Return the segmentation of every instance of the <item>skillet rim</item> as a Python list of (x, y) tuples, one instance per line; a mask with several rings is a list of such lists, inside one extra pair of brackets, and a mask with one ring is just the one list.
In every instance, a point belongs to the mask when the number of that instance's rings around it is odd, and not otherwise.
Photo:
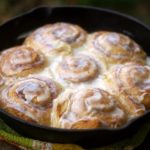
[[(11, 18), (5, 21), (1, 24), (0, 23), (0, 28), (21, 18), (29, 15), (40, 9), (43, 10), (45, 9), (53, 11), (53, 9), (61, 9), (61, 8), (65, 9), (69, 8), (80, 9), (87, 9), (91, 11), (95, 10), (98, 11), (115, 15), (129, 20), (130, 21), (134, 22), (141, 26), (150, 31), (150, 26), (148, 25), (147, 25), (138, 19), (136, 18), (115, 10), (98, 7), (82, 5), (73, 6), (73, 5), (54, 6), (41, 5), (26, 12)], [(137, 117), (129, 121), (124, 125), (120, 127), (116, 128), (110, 128), (106, 127), (90, 129), (67, 129), (50, 127), (37, 124), (28, 122), (18, 117), (13, 116), (13, 115), (8, 113), (2, 109), (0, 109), (0, 114), (4, 115), (22, 124), (29, 126), (33, 128), (38, 128), (44, 130), (61, 132), (72, 133), (82, 133), (100, 131), (122, 131), (127, 129), (132, 125), (141, 119), (142, 119), (150, 115), (150, 110), (146, 111), (145, 114), (139, 117)]]
[(55, 6), (56, 5), (52, 6), (43, 5), (36, 7), (29, 10), (25, 12), (15, 16), (9, 19), (8, 19), (2, 23), (0, 24), (0, 28), (8, 23), (10, 23), (10, 22), (25, 16), (38, 10), (39, 9), (49, 9), (53, 10), (51, 9), (67, 8), (87, 9), (101, 11), (108, 13), (109, 13), (125, 18), (131, 20), (129, 21), (133, 21), (147, 29), (150, 30), (150, 25), (145, 24), (144, 22), (137, 18), (126, 14), (118, 11), (116, 10), (110, 9), (99, 7), (84, 5), (71, 5)]

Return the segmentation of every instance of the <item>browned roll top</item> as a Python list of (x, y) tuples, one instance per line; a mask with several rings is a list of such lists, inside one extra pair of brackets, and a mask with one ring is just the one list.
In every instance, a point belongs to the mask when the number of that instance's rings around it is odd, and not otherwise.
[(44, 65), (46, 61), (44, 57), (41, 53), (36, 52), (33, 48), (25, 46), (18, 46), (11, 48), (4, 51), (2, 53), (0, 56), (0, 69), (1, 73), (5, 76), (12, 76), (14, 75), (19, 76), (23, 76), (27, 74), (32, 73), (39, 69)]
[(50, 79), (45, 77), (31, 77), (19, 80), (18, 80), (13, 83), (12, 83), (2, 90), (1, 98), (0, 103), (1, 107), (9, 112), (13, 113), (17, 116), (29, 121), (34, 122), (45, 125), (50, 125), (50, 113), (52, 105), (53, 100), (56, 98), (60, 91), (60, 89), (56, 83)]
[(63, 78), (65, 80), (70, 81), (76, 83), (85, 81), (89, 80), (93, 78), (95, 78), (99, 71), (98, 72), (98, 67), (96, 63), (93, 59), (88, 56), (84, 55), (80, 55), (76, 56), (69, 56), (64, 59), (59, 65), (58, 68), (58, 72), (61, 78)]
[(91, 89), (81, 89), (74, 92), (66, 93), (56, 99), (55, 102), (52, 113), (52, 119), (57, 119), (51, 124), (55, 127), (70, 128), (94, 128), (103, 126), (112, 127), (117, 127), (123, 124), (126, 120), (126, 116), (124, 112), (116, 102), (113, 96), (106, 92), (100, 89), (95, 88)]
[(148, 66), (143, 66), (138, 64), (132, 63), (128, 63), (124, 65), (118, 65), (111, 69), (111, 71), (107, 73), (106, 78), (106, 80), (107, 84), (113, 93), (120, 96), (121, 98), (122, 96), (125, 98), (122, 98), (124, 102), (123, 102), (129, 109), (131, 112), (130, 108), (135, 106), (135, 108), (136, 112), (138, 112), (136, 109), (137, 108), (141, 109), (142, 112), (144, 112), (144, 108), (143, 108), (142, 104), (147, 108), (149, 108), (150, 106), (150, 67)]
[(145, 62), (146, 54), (138, 44), (130, 38), (120, 33), (103, 31), (99, 31), (101, 32), (96, 32), (90, 35), (89, 40), (88, 49), (93, 52), (102, 57), (104, 57), (107, 63), (110, 64), (124, 63), (129, 61), (133, 61), (138, 63), (145, 64)]
[(57, 39), (59, 39), (69, 44), (73, 47), (78, 47), (80, 46), (85, 42), (86, 38), (86, 31), (85, 31), (80, 27), (78, 25), (74, 25), (69, 23), (56, 23), (57, 24), (53, 24), (51, 27), (51, 32), (53, 36)]
[(86, 35), (87, 33), (82, 28), (77, 25), (75, 25), (68, 23), (55, 23), (53, 24), (49, 24), (39, 28), (39, 29), (36, 30), (27, 37), (25, 41), (25, 44), (35, 48), (47, 54), (47, 55), (56, 54), (66, 54), (71, 53), (72, 49), (72, 48), (76, 48), (81, 46), (86, 40)]
[(143, 115), (150, 107), (150, 67), (145, 65), (150, 63), (147, 61), (150, 60), (140, 45), (137, 44), (134, 40), (127, 36), (120, 33), (108, 31), (97, 31), (93, 33), (89, 33), (79, 26), (74, 24), (61, 22), (57, 22), (42, 26), (36, 29), (28, 35), (22, 45), (17, 46), (4, 50), (0, 55), (0, 108), (13, 115), (29, 122), (33, 122), (39, 124), (59, 128), (78, 129), (101, 128), (101, 127), (116, 128), (123, 125), (132, 118)]

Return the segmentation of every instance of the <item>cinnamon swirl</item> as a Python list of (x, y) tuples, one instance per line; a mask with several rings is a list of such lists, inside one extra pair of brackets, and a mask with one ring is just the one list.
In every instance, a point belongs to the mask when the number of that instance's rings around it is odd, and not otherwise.
[(0, 107), (9, 113), (30, 122), (33, 122), (38, 124), (60, 128), (77, 129), (83, 129), (107, 127), (108, 128), (116, 128), (123, 125), (132, 118), (143, 115), (150, 107), (150, 59), (143, 50), (141, 46), (137, 44), (134, 40), (127, 36), (120, 33), (105, 31), (97, 31), (93, 33), (89, 33), (79, 26), (74, 24), (59, 22), (57, 23), (47, 24), (35, 30), (26, 37), (23, 45), (18, 46), (7, 49), (0, 54)]
[(104, 126), (115, 128), (122, 125), (126, 120), (126, 115), (125, 113), (115, 101), (113, 96), (109, 94), (109, 93), (97, 88), (93, 88), (91, 89), (82, 89), (75, 91), (68, 91), (64, 93), (56, 99), (53, 107), (51, 119), (53, 120), (52, 122), (52, 126), (54, 127), (69, 128), (96, 128)]
[(26, 38), (25, 43), (25, 44), (40, 50), (48, 55), (55, 54), (67, 54), (71, 52), (72, 48), (75, 48), (81, 46), (86, 40), (86, 35), (87, 33), (82, 28), (77, 25), (75, 25), (68, 23), (56, 23), (52, 24), (49, 24), (42, 27), (38, 29)]
[(8, 86), (3, 89), (1, 93), (0, 104), (1, 108), (14, 115), (18, 117), (27, 121), (50, 126), (50, 114), (52, 106), (53, 101), (58, 95), (60, 91), (59, 85), (55, 83), (55, 82), (48, 78), (44, 77), (28, 77), (30, 78), (25, 78), (20, 80), (16, 80), (14, 83), (10, 83)]
[(100, 57), (101, 58), (99, 59), (104, 58), (108, 65), (123, 63), (131, 61), (143, 64), (147, 63), (146, 62), (146, 54), (138, 44), (130, 38), (120, 33), (104, 31), (99, 31), (101, 32), (96, 32), (90, 35), (89, 38), (87, 46), (87, 49), (92, 52), (96, 54), (96, 56)]
[(139, 108), (142, 113), (144, 112), (144, 107), (143, 109), (142, 103), (146, 108), (150, 108), (150, 67), (148, 66), (143, 66), (138, 64), (132, 63), (128, 63), (123, 65), (118, 65), (114, 67), (107, 73), (106, 77), (105, 81), (106, 80), (108, 86), (112, 93), (120, 96), (123, 97), (122, 103), (128, 107), (128, 111), (132, 111), (134, 110), (132, 107), (132, 110), (130, 109), (132, 106), (135, 107), (136, 114), (138, 112), (136, 108)]
[(17, 46), (3, 51), (0, 56), (0, 71), (2, 75), (7, 76), (24, 76), (39, 70), (46, 64), (46, 60), (43, 54), (36, 52), (33, 48), (25, 46), (21, 45), (23, 46)]
[(67, 57), (59, 64), (58, 69), (59, 76), (65, 80), (75, 83), (77, 83), (89, 80), (93, 78), (95, 78), (98, 73), (98, 67), (96, 63), (91, 57), (84, 55), (77, 55), (75, 56), (69, 56)]

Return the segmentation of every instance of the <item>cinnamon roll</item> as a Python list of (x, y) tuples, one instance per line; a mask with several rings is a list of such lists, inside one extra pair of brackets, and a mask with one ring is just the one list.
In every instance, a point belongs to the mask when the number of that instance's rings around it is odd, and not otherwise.
[(25, 44), (40, 50), (45, 53), (49, 55), (50, 54), (66, 54), (70, 53), (72, 48), (75, 48), (81, 46), (86, 40), (86, 35), (87, 33), (82, 28), (77, 25), (75, 25), (68, 23), (56, 23), (52, 24), (49, 24), (39, 28), (39, 29), (36, 30), (27, 37), (25, 41)]
[(5, 80), (2, 76), (1, 74), (0, 77), (0, 90), (3, 85), (4, 85), (5, 81)]
[(43, 76), (44, 77), (30, 77), (19, 80), (17, 80), (13, 83), (11, 83), (6, 87), (2, 90), (1, 94), (0, 103), (0, 107), (13, 115), (14, 115), (29, 122), (31, 122), (49, 126), (50, 124), (50, 114), (53, 101), (58, 95), (60, 91), (60, 89), (59, 85), (50, 79)]
[(26, 121), (48, 126), (60, 128), (77, 129), (102, 128), (102, 127), (115, 128), (122, 126), (129, 120), (135, 117), (143, 115), (150, 107), (150, 59), (139, 45), (134, 40), (127, 36), (120, 33), (105, 31), (99, 31), (92, 33), (88, 33), (78, 25), (60, 22), (45, 25), (37, 29), (28, 35), (22, 45), (7, 49), (0, 54), (0, 108), (4, 109), (7, 112)]
[(77, 128), (81, 129), (90, 128), (96, 128), (104, 126), (109, 127), (115, 128), (122, 125), (126, 120), (126, 114), (116, 102), (114, 97), (107, 92), (97, 88), (94, 88), (90, 89), (82, 89), (75, 91), (68, 91), (59, 96), (55, 101), (52, 111), (51, 122), (53, 127), (70, 128)]
[(131, 112), (138, 113), (140, 110), (140, 114), (144, 112), (144, 107), (143, 109), (142, 103), (146, 108), (150, 108), (150, 67), (148, 66), (143, 66), (138, 64), (132, 63), (128, 63), (124, 65), (118, 65), (112, 68), (107, 74), (105, 79), (108, 86), (111, 89), (112, 93), (113, 93), (122, 97), (122, 102), (127, 108), (129, 112)]
[(99, 72), (98, 67), (95, 61), (91, 57), (84, 55), (77, 55), (75, 56), (69, 56), (67, 57), (61, 62), (60, 63), (57, 69), (58, 69), (58, 73), (60, 77), (67, 81), (74, 82), (72, 83), (77, 83), (89, 80), (95, 78), (98, 73)]
[(104, 31), (99, 31), (101, 32), (96, 32), (90, 35), (89, 38), (87, 46), (87, 49), (92, 52), (96, 54), (96, 56), (100, 57), (101, 58), (99, 59), (104, 58), (108, 65), (114, 64), (123, 63), (131, 61), (143, 64), (147, 63), (146, 62), (146, 54), (138, 44), (130, 38), (120, 33)]
[(12, 75), (19, 76), (23, 76), (34, 72), (39, 70), (46, 64), (46, 60), (44, 56), (40, 53), (36, 52), (33, 48), (25, 46), (21, 45), (23, 46), (17, 46), (6, 50), (1, 53), (0, 58), (0, 71), (2, 75), (7, 76), (14, 76)]

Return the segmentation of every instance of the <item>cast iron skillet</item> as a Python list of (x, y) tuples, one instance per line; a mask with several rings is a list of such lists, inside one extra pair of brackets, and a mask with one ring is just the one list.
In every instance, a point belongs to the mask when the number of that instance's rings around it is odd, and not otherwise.
[[(8, 21), (0, 26), (0, 50), (19, 44), (23, 41), (25, 35), (34, 29), (40, 26), (48, 23), (59, 22), (68, 22), (80, 25), (82, 27), (88, 31), (91, 32), (98, 30), (108, 30), (113, 31), (120, 32), (129, 36), (142, 46), (146, 52), (150, 55), (150, 28), (139, 21), (133, 18), (117, 12), (109, 10), (99, 8), (72, 6), (74, 7), (44, 7), (44, 6), (32, 10), (22, 15), (12, 19)], [(73, 130), (61, 129), (46, 127), (29, 123), (22, 120), (13, 116), (2, 110), (0, 110), (0, 117), (10, 126), (18, 132), (23, 135), (28, 137), (45, 141), (61, 143), (75, 143), (79, 144), (83, 146), (90, 146), (105, 145), (129, 136), (137, 131), (142, 123), (148, 119), (150, 119), (150, 110), (145, 115), (128, 123), (124, 126), (120, 128), (116, 129), (112, 129), (102, 128), (98, 129), (78, 130)]]

